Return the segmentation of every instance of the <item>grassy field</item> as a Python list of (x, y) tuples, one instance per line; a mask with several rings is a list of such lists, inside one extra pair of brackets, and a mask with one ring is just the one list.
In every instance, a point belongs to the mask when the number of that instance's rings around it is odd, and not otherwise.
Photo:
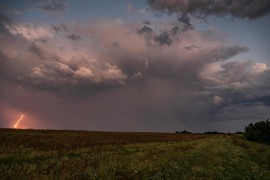
[(247, 141), (240, 135), (227, 135), (181, 134), (153, 133), (126, 133), (104, 132), (72, 131), (31, 130), (0, 129), (0, 179), (171, 179), (256, 179), (261, 180), (266, 179), (270, 179), (270, 146)]

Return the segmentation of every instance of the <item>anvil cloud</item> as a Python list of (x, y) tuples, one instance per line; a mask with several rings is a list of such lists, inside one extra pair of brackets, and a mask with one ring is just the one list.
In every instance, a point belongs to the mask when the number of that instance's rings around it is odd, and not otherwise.
[[(224, 32), (210, 23), (212, 15), (226, 23), (226, 15), (243, 22), (249, 21), (254, 22), (261, 18), (268, 18), (269, 6), (268, 1), (241, 1), (237, 2), (181, 0), (164, 1), (160, 0), (150, 0), (140, 4), (131, 4), (127, 2), (123, 7), (123, 12), (114, 17), (107, 18), (107, 14), (102, 15), (88, 14), (84, 14), (89, 20), (80, 20), (74, 12), (78, 11), (77, 6), (69, 1), (36, 1), (28, 0), (19, 6), (6, 2), (1, 5), (2, 12), (0, 16), (0, 81), (1, 85), (0, 90), (0, 127), (9, 127), (21, 112), (28, 112), (25, 123), (28, 128), (80, 129), (95, 130), (126, 131), (158, 131), (171, 132), (182, 129), (199, 132), (212, 130), (229, 131), (243, 130), (244, 126), (250, 122), (267, 118), (270, 111), (270, 74), (269, 59), (262, 60), (247, 58), (245, 54), (250, 54), (254, 52), (252, 44), (243, 43), (230, 39), (229, 34), (234, 32)], [(102, 7), (107, 4), (93, 1), (87, 5)], [(29, 18), (31, 13), (38, 14), (36, 18)], [(107, 2), (113, 7), (121, 4)], [(19, 17), (13, 12), (20, 12), (23, 16)], [(209, 26), (203, 29), (199, 26)], [(115, 15), (113, 8), (111, 14)]]

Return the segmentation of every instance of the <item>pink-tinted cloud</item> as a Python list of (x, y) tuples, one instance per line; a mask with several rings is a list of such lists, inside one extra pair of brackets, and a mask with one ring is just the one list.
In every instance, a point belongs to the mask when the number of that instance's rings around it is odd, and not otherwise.
[[(31, 122), (34, 128), (67, 128), (101, 130), (163, 131), (173, 131), (177, 128), (190, 128), (195, 131), (207, 130), (207, 123), (215, 121), (224, 121), (225, 117), (231, 117), (228, 113), (232, 107), (237, 107), (235, 118), (240, 114), (243, 119), (242, 107), (248, 104), (252, 104), (254, 113), (257, 107), (263, 107), (263, 112), (269, 109), (270, 95), (269, 86), (270, 72), (268, 63), (253, 61), (239, 61), (234, 58), (238, 55), (246, 52), (250, 49), (243, 45), (226, 41), (226, 36), (219, 31), (211, 29), (202, 31), (197, 29), (181, 30), (183, 24), (172, 32), (173, 22), (167, 22), (163, 24), (148, 22), (138, 23), (117, 19), (111, 20), (97, 19), (88, 23), (82, 24), (75, 22), (66, 23), (52, 26), (38, 23), (12, 23), (4, 26), (6, 33), (0, 35), (0, 82), (5, 85), (0, 87), (0, 93), (1, 107), (7, 110), (8, 114), (17, 114), (22, 111), (30, 112)], [(6, 120), (0, 126), (10, 126), (9, 119), (14, 119), (5, 114), (0, 117)]]

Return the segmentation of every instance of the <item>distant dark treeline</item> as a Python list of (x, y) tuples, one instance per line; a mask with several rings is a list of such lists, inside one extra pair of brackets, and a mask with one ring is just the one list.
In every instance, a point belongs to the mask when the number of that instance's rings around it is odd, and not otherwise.
[(181, 131), (175, 131), (175, 133), (180, 134), (191, 134), (193, 133), (185, 130)]
[(209, 131), (204, 133), (205, 134), (224, 134), (226, 133), (214, 131)]
[[(193, 133), (186, 130), (182, 130), (184, 131), (175, 131), (176, 134), (193, 134)], [(204, 134), (224, 134), (226, 133), (214, 131), (208, 131), (203, 133)], [(243, 132), (239, 132), (237, 133), (241, 133)], [(198, 134), (197, 132), (196, 134)]]
[(234, 134), (244, 134), (244, 132), (239, 131)]

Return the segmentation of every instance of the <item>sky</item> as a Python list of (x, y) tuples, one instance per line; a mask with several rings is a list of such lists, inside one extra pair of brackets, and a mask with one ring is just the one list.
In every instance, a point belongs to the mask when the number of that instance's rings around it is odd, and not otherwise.
[(193, 132), (217, 131), (228, 132), (243, 131), (249, 123), (265, 120), (270, 117), (270, 30), (270, 0), (241, 0), (237, 1), (209, 0), (113, 0), (75, 0), (0, 0), (0, 128), (13, 128), (17, 122), (17, 128), (94, 130), (101, 131), (132, 131), (171, 132), (185, 130)]

